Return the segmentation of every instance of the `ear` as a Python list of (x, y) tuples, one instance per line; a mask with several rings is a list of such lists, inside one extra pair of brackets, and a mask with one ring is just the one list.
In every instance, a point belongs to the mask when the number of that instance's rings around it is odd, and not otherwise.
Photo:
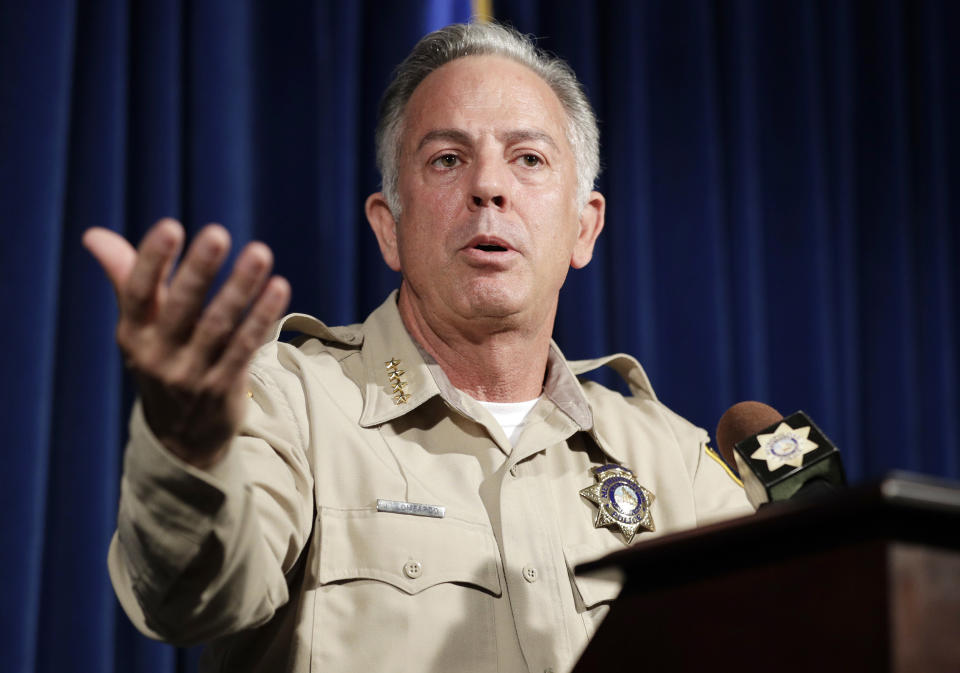
[(401, 268), (397, 242), (397, 224), (381, 191), (369, 196), (365, 203), (365, 212), (369, 223), (377, 239), (383, 259), (389, 268), (399, 272)]
[(604, 226), (605, 206), (605, 199), (600, 192), (592, 191), (587, 203), (581, 211), (579, 218), (579, 231), (576, 243), (574, 247), (570, 263), (573, 268), (578, 269), (585, 267), (591, 261), (595, 242)]

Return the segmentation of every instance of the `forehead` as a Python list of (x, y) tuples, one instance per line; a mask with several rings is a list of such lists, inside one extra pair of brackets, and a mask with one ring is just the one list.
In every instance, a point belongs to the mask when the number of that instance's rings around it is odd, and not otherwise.
[(514, 128), (539, 130), (549, 135), (557, 145), (569, 149), (567, 134), (567, 116), (558, 98), (549, 85), (527, 66), (500, 56), (484, 55), (460, 58), (444, 65), (427, 76), (417, 87), (407, 104), (402, 144), (417, 143), (426, 133), (439, 128), (458, 128), (473, 134), (502, 131)]

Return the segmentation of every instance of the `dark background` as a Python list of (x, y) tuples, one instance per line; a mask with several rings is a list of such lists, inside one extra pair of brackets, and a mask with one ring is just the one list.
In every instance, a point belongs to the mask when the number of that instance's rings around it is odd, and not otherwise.
[[(740, 399), (761, 399), (787, 413), (803, 408), (840, 447), (851, 480), (859, 483), (897, 467), (956, 479), (960, 470), (958, 380), (960, 129), (960, 2), (880, 0), (865, 2), (497, 0), (493, 15), (541, 37), (541, 45), (566, 57), (581, 77), (600, 117), (608, 218), (593, 264), (571, 275), (563, 292), (555, 337), (569, 358), (626, 350), (640, 358), (662, 400), (711, 432), (723, 410)], [(313, 313), (332, 324), (361, 320), (399, 282), (382, 263), (362, 213), (363, 198), (378, 187), (372, 148), (375, 107), (390, 71), (423, 33), (471, 13), (467, 0), (280, 2), (225, 0), (174, 2), (0, 0), (0, 292), (5, 465), (1, 478), (0, 641), (4, 671), (187, 671), (195, 656), (135, 636), (113, 599), (105, 569), (106, 548), (113, 529), (130, 388), (112, 339), (116, 307), (107, 281), (79, 243), (84, 228), (107, 225), (135, 240), (160, 216), (180, 217), (192, 232), (211, 219), (226, 224), (239, 243), (257, 237), (275, 249), (278, 269), (295, 288), (291, 310)]]

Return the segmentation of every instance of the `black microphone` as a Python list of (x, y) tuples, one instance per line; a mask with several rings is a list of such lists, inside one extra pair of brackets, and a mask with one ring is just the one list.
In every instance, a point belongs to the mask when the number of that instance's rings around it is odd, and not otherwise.
[(770, 406), (757, 402), (741, 402), (728, 409), (718, 423), (716, 434), (718, 447), (725, 460), (736, 469), (741, 477), (749, 501), (756, 508), (774, 502), (789, 500), (803, 500), (822, 496), (844, 486), (846, 481), (838, 449), (803, 411), (798, 411), (785, 418)]

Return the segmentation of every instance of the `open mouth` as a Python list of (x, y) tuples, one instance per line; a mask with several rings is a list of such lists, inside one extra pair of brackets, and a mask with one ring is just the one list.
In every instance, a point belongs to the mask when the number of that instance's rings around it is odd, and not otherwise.
[(505, 264), (512, 260), (517, 252), (508, 240), (492, 234), (478, 234), (468, 241), (462, 250), (472, 259), (474, 263), (482, 266), (491, 264), (496, 265)]

